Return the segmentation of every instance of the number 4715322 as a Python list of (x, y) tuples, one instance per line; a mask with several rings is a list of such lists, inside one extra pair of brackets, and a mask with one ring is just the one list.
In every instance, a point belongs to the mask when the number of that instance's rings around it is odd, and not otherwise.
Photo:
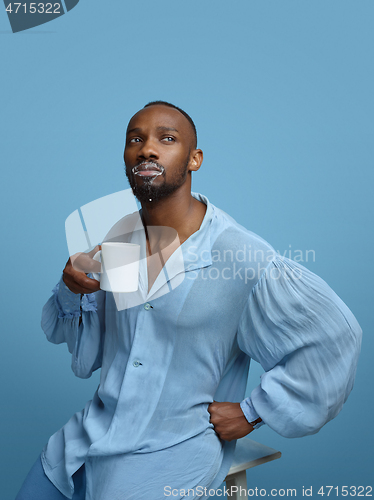
[(13, 13), (17, 14), (19, 12), (25, 13), (29, 12), (30, 14), (37, 13), (61, 13), (60, 9), (62, 4), (58, 3), (30, 3), (29, 5), (20, 3), (14, 3), (9, 3), (5, 10), (9, 13)]

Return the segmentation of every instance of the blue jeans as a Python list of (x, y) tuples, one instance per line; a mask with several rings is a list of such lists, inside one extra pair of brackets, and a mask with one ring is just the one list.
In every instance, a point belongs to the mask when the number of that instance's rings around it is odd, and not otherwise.
[[(15, 500), (67, 500), (67, 497), (60, 492), (47, 477), (43, 469), (40, 456), (39, 457), (29, 472)], [(84, 500), (86, 487), (85, 480), (85, 470), (84, 465), (73, 475), (73, 479), (75, 488), (73, 498), (73, 500)]]

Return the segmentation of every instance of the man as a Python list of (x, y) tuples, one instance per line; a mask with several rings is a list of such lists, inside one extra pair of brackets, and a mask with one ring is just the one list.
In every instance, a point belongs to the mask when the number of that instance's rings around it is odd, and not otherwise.
[[(97, 283), (69, 259), (59, 285), (44, 308), (42, 325), (48, 339), (55, 343), (67, 342), (72, 358), (72, 367), (77, 376), (86, 378), (101, 366), (100, 385), (92, 400), (50, 439), (22, 488), (17, 500), (78, 498), (90, 500), (150, 499), (161, 500), (172, 488), (182, 499), (190, 489), (219, 487), (230, 466), (236, 441), (265, 423), (283, 436), (296, 437), (315, 433), (338, 413), (352, 388), (361, 339), (361, 330), (352, 314), (325, 282), (298, 264), (276, 254), (268, 243), (240, 226), (201, 195), (191, 194), (191, 174), (200, 168), (204, 154), (197, 147), (196, 130), (192, 120), (184, 111), (168, 103), (158, 101), (149, 104), (131, 118), (127, 130), (124, 157), (128, 180), (142, 207), (140, 218), (143, 231), (123, 231), (131, 216), (121, 220), (106, 240), (140, 242), (145, 264), (140, 268), (137, 301), (120, 306), (120, 294), (104, 293)], [(244, 399), (250, 357), (261, 363), (265, 372), (249, 398)], [(162, 228), (168, 228), (178, 235), (178, 249), (183, 257), (183, 273), (175, 264), (176, 248), (171, 245)], [(89, 260), (96, 250), (84, 257)]]

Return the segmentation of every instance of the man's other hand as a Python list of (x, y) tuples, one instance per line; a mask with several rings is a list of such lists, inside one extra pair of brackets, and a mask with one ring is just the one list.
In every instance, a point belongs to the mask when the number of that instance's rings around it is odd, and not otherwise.
[(253, 427), (246, 419), (240, 407), (240, 403), (220, 402), (215, 402), (215, 401), (208, 406), (208, 411), (210, 414), (210, 421), (214, 426), (215, 431), (222, 440), (231, 441), (243, 437), (253, 431)]
[(89, 278), (85, 273), (96, 272), (100, 272), (101, 264), (93, 259), (93, 256), (102, 248), (98, 245), (94, 249), (87, 253), (80, 253), (72, 255), (69, 259), (63, 271), (63, 280), (67, 287), (75, 294), (87, 294), (95, 292), (100, 289), (100, 284), (97, 280)]

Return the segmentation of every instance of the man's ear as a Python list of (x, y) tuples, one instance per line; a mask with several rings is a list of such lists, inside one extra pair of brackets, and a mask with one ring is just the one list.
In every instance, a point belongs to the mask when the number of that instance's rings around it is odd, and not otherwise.
[(189, 171), (198, 171), (203, 161), (203, 153), (201, 149), (196, 149), (194, 150), (193, 150), (191, 155), (191, 159), (189, 163)]

